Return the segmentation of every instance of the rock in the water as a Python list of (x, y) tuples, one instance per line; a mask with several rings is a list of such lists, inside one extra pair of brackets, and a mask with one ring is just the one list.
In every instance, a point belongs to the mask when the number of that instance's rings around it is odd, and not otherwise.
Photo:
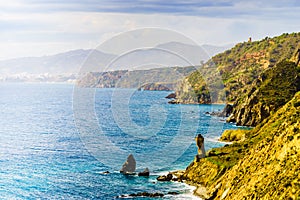
[(195, 137), (196, 144), (198, 148), (198, 155), (196, 156), (198, 160), (199, 159), (204, 158), (205, 156), (204, 140), (204, 137), (200, 134), (198, 134), (197, 137)]
[(176, 100), (172, 100), (167, 103), (171, 104), (178, 104), (180, 103)]
[(173, 176), (170, 172), (167, 176), (165, 175), (159, 176), (157, 179), (157, 181), (171, 181), (173, 177)]
[(178, 195), (180, 193), (173, 191), (171, 191), (166, 194), (173, 195)]
[(149, 169), (148, 168), (144, 168), (146, 169), (142, 172), (140, 172), (139, 171), (138, 176), (149, 176), (150, 174)]
[(120, 171), (121, 173), (126, 174), (134, 174), (135, 172), (136, 166), (136, 162), (132, 154), (130, 154), (127, 159), (125, 163), (123, 165), (121, 170)]
[(131, 197), (163, 197), (164, 195), (164, 194), (156, 192), (157, 193), (142, 192), (134, 194), (132, 194), (128, 195)]
[(169, 94), (168, 96), (164, 97), (168, 99), (176, 98), (176, 94), (174, 93)]

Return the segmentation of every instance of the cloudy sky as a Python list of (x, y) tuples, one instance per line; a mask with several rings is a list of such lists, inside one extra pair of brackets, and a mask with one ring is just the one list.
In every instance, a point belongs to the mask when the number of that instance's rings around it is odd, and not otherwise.
[(170, 1), (156, 0), (12, 0), (8, 1), (0, 0), (0, 60), (17, 57), (49, 55), (74, 49), (81, 49), (94, 48), (113, 36), (120, 33), (138, 28), (149, 27), (164, 28), (176, 31), (190, 38), (199, 44), (225, 45), (247, 40), (250, 35), (255, 40), (270, 36), (280, 35), (285, 32), (299, 32), (300, 6), (299, 0), (259, 0), (255, 1), (247, 0), (187, 0), (183, 1), (175, 0)]

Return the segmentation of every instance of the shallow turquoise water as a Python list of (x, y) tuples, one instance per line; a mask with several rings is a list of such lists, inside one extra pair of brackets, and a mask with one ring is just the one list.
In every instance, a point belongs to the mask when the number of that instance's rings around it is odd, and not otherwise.
[[(124, 162), (126, 158), (109, 158), (110, 150), (99, 146), (100, 152), (105, 152), (105, 156), (93, 155), (88, 146), (81, 139), (82, 135), (75, 125), (73, 110), (73, 86), (58, 84), (16, 84), (0, 83), (0, 137), (0, 199), (112, 199), (119, 195), (146, 191), (167, 193), (169, 191), (176, 191), (182, 194), (178, 196), (167, 196), (163, 199), (191, 198), (183, 194), (188, 193), (190, 189), (183, 184), (173, 183), (157, 183), (155, 179), (157, 175), (175, 169), (184, 169), (194, 157), (197, 150), (192, 138), (198, 133), (202, 133), (206, 140), (205, 149), (222, 145), (215, 140), (224, 129), (236, 127), (231, 124), (227, 124), (220, 118), (208, 116), (204, 112), (221, 110), (224, 105), (170, 105), (165, 98), (168, 92), (135, 91), (123, 90), (117, 91), (122, 93), (131, 92), (130, 101), (118, 97), (119, 106), (125, 105), (126, 111), (122, 107), (116, 107), (115, 100), (111, 97), (117, 92), (111, 89), (97, 89), (95, 95), (95, 111), (101, 133), (124, 153), (133, 153), (137, 160), (137, 169), (140, 170), (149, 165), (152, 175), (149, 179), (135, 176), (124, 176), (118, 173), (118, 163)], [(186, 137), (179, 138), (180, 130), (185, 131)], [(141, 130), (145, 130), (146, 137), (141, 136)], [(108, 170), (112, 173), (105, 175), (101, 173)], [(126, 121), (129, 115), (131, 125)], [(172, 148), (167, 146), (172, 142)], [(109, 161), (115, 163), (110, 165)], [(109, 162), (105, 161), (106, 157)]]

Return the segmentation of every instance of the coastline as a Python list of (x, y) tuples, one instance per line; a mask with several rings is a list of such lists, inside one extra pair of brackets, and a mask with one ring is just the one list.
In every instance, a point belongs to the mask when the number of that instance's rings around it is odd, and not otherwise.
[(300, 92), (295, 94), (294, 98), (278, 110), (269, 118), (261, 124), (250, 130), (239, 130), (231, 131), (232, 135), (222, 134), (231, 138), (238, 138), (230, 136), (240, 133), (244, 133), (246, 137), (242, 139), (236, 140), (230, 145), (226, 145), (222, 147), (209, 150), (204, 158), (196, 159), (190, 163), (186, 170), (179, 173), (179, 181), (197, 187), (194, 191), (194, 195), (204, 199), (242, 199), (255, 197), (272, 199), (278, 197), (285, 199), (298, 199), (300, 194), (299, 185), (299, 178), (298, 174), (299, 170), (299, 163), (296, 161), (299, 160), (299, 153), (300, 128), (298, 119), (299, 115), (300, 98)]
[(186, 184), (184, 185), (186, 185), (193, 188), (192, 191), (192, 195), (198, 199), (202, 200), (210, 198), (209, 197), (208, 189), (205, 186), (197, 184), (196, 184), (193, 182), (192, 181), (180, 180), (180, 178), (185, 172), (187, 170), (177, 170), (175, 171), (169, 172), (172, 174), (178, 178), (179, 178), (179, 180), (175, 182)]

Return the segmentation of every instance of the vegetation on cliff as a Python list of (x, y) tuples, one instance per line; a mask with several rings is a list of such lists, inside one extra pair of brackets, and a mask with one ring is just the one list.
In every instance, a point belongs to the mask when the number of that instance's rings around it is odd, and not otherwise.
[[(177, 103), (205, 103), (226, 102), (234, 105), (233, 110), (234, 114), (229, 120), (235, 122), (239, 125), (244, 125), (255, 126), (277, 109), (291, 99), (295, 92), (299, 90), (298, 86), (292, 85), (300, 79), (298, 79), (299, 71), (292, 62), (287, 62), (290, 60), (296, 62), (295, 54), (298, 50), (300, 42), (300, 33), (295, 33), (289, 34), (285, 33), (280, 36), (272, 38), (267, 37), (260, 41), (239, 43), (233, 48), (215, 56), (196, 72), (192, 73), (182, 81), (176, 91), (177, 99)], [(260, 103), (267, 106), (266, 108), (260, 106)], [(290, 77), (294, 83), (290, 84)], [(281, 90), (287, 86), (284, 92)], [(285, 67), (287, 70), (286, 74), (284, 71)]]
[(158, 68), (146, 70), (135, 70), (131, 71), (127, 70), (122, 70), (102, 72), (90, 72), (85, 75), (78, 80), (77, 84), (82, 87), (110, 88), (135, 88), (149, 90), (174, 90), (176, 85), (178, 81), (182, 79), (196, 69), (195, 67), (167, 67), (163, 68)]
[(198, 162), (193, 162), (186, 170), (183, 176), (180, 178), (196, 184), (200, 184), (204, 186), (208, 189), (207, 193), (202, 195), (203, 198), (217, 199), (300, 199), (300, 103), (300, 91), (291, 100), (276, 112), (250, 131), (245, 130), (245, 134), (246, 138), (242, 141), (211, 150), (207, 153), (207, 157), (202, 159)]
[(238, 125), (255, 126), (260, 123), (265, 119), (273, 112), (277, 110), (290, 100), (294, 95), (298, 91), (300, 91), (300, 68), (296, 66), (295, 62), (285, 61), (281, 61), (273, 67), (266, 70), (248, 87), (249, 89), (247, 92), (246, 88), (237, 98), (236, 96), (236, 101), (233, 106), (234, 108), (232, 113), (227, 121), (236, 123)]

